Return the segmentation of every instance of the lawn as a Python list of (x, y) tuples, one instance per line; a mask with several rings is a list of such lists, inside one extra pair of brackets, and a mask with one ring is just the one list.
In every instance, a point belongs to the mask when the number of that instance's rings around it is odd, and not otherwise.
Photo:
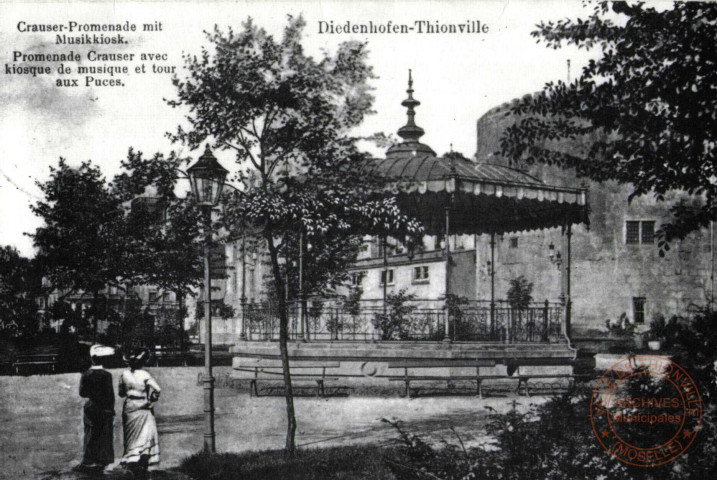
[[(510, 408), (508, 400), (500, 397), (480, 400), (473, 397), (432, 397), (412, 400), (394, 397), (384, 398), (354, 396), (345, 398), (318, 399), (305, 397), (296, 399), (296, 412), (298, 423), (297, 440), (300, 450), (368, 444), (385, 445), (397, 436), (392, 429), (381, 422), (381, 418), (399, 418), (409, 430), (422, 432), (437, 439), (454, 437), (449, 427), (455, 427), (467, 444), (480, 440), (488, 406), (504, 412)], [(0, 479), (28, 478), (47, 471), (68, 469), (81, 461), (82, 423), (82, 406), (85, 401), (78, 396), (79, 373), (22, 377), (0, 377), (0, 421), (4, 427), (0, 431), (0, 451), (3, 457)], [(148, 368), (162, 386), (162, 397), (156, 409), (162, 455), (161, 468), (177, 467), (182, 460), (201, 450), (203, 425), (202, 402), (202, 388), (196, 384), (201, 367)], [(216, 391), (216, 417), (217, 447), (220, 452), (244, 452), (281, 450), (285, 435), (284, 400), (280, 397), (250, 398), (247, 393), (219, 387)], [(115, 455), (118, 460), (122, 453), (121, 402), (117, 400), (115, 426)], [(218, 367), (215, 374), (229, 373), (229, 367)], [(116, 384), (121, 370), (111, 370)], [(519, 402), (527, 407), (528, 400), (520, 397)]]

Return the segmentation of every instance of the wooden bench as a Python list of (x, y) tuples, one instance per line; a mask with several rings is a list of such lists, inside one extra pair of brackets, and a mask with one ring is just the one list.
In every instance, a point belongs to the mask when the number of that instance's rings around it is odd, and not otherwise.
[(530, 391), (529, 380), (534, 379), (568, 379), (569, 385), (571, 385), (575, 383), (577, 379), (589, 379), (595, 377), (590, 374), (569, 374), (519, 374), (514, 377), (506, 377), (509, 378), (518, 378), (518, 387), (516, 391), (519, 395), (523, 388), (526, 396), (530, 396)]
[(187, 359), (191, 356), (189, 351), (184, 351), (180, 349), (159, 348), (155, 348), (154, 353), (154, 362), (156, 367), (160, 367), (160, 362), (169, 362), (173, 363), (178, 361), (182, 366), (187, 366)]
[(48, 368), (50, 373), (56, 373), (59, 354), (34, 354), (32, 355), (21, 355), (16, 358), (12, 365), (15, 371), (15, 374), (19, 374), (22, 367), (31, 367), (35, 369), (43, 367)]
[[(480, 375), (480, 367), (492, 367), (496, 365), (496, 361), (491, 359), (407, 359), (392, 361), (388, 363), (388, 369), (403, 369), (403, 376), (388, 376), (389, 381), (401, 381), (405, 383), (404, 396), (410, 397), (410, 386), (411, 382), (446, 381), (476, 381), (476, 394), (482, 398), (482, 380), (492, 376)], [(447, 376), (429, 375), (409, 375), (409, 369), (418, 368), (424, 369), (445, 368), (458, 368), (460, 367), (471, 367), (475, 368), (475, 374), (467, 375), (451, 375)]]
[[(313, 380), (316, 384), (316, 397), (322, 398), (326, 396), (325, 380), (334, 380), (338, 381), (338, 377), (333, 377), (311, 378), (292, 375), (292, 388), (300, 389), (313, 388), (305, 385), (298, 384), (295, 382), (309, 382)], [(283, 377), (279, 378), (259, 378), (251, 379), (250, 384), (250, 397), (257, 397), (261, 396), (259, 393), (258, 382), (281, 382), (281, 385), (269, 386), (266, 390), (273, 392), (284, 392)], [(351, 387), (341, 386), (337, 386), (333, 388), (348, 389)]]
[[(341, 363), (334, 361), (318, 361), (296, 360), (291, 362), (290, 367), (293, 370), (304, 370), (311, 369), (321, 371), (317, 373), (292, 373), (291, 375), (293, 388), (295, 382), (310, 381), (316, 382), (316, 397), (325, 397), (327, 390), (324, 382), (329, 380), (338, 381), (340, 377), (327, 375), (327, 369), (338, 368)], [(255, 374), (250, 383), (250, 396), (259, 396), (258, 384), (260, 381), (271, 382), (283, 382), (284, 380), (281, 371), (282, 366), (281, 361), (272, 359), (257, 359), (253, 361), (245, 361), (243, 366), (234, 369)], [(338, 385), (330, 387), (343, 393), (347, 392), (351, 387)], [(283, 390), (284, 386), (283, 385), (272, 386), (268, 388), (271, 391)], [(300, 389), (308, 387), (297, 384), (296, 387)], [(271, 376), (267, 377), (259, 377), (260, 373)]]
[(440, 376), (416, 375), (412, 376), (408, 375), (402, 376), (388, 376), (389, 381), (399, 381), (405, 384), (403, 396), (411, 398), (411, 391), (410, 384), (413, 382), (429, 382), (444, 381), (448, 382), (461, 381), (471, 381), (476, 383), (475, 395), (483, 399), (483, 381), (493, 379), (507, 379), (512, 378), (502, 375), (464, 375)]

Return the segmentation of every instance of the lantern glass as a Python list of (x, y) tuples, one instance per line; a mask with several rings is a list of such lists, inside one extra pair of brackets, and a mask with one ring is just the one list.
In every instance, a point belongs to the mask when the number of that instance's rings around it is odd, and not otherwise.
[(191, 181), (193, 193), (198, 204), (206, 206), (214, 206), (218, 204), (223, 188), (225, 179), (228, 171), (219, 164), (207, 146), (204, 153), (195, 164), (189, 167), (187, 171)]

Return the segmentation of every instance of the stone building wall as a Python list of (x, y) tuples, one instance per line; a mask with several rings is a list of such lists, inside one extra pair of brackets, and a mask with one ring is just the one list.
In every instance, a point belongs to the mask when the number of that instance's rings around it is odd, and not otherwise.
[[(659, 256), (656, 239), (649, 243), (627, 244), (627, 221), (654, 222), (655, 231), (669, 218), (669, 207), (677, 202), (692, 201), (686, 194), (672, 193), (661, 203), (648, 196), (639, 197), (628, 203), (631, 186), (608, 182), (600, 183), (587, 181), (588, 195), (591, 210), (589, 229), (584, 226), (573, 227), (571, 287), (574, 331), (603, 328), (607, 318), (615, 322), (623, 312), (633, 322), (636, 316), (634, 299), (644, 298), (645, 326), (657, 314), (668, 316), (683, 313), (692, 305), (705, 305), (713, 291), (711, 276), (714, 262), (711, 231), (692, 232), (685, 240), (674, 243), (664, 258)], [(555, 298), (560, 294), (560, 270), (548, 260), (548, 246), (551, 242), (564, 255), (561, 233), (557, 230), (505, 235), (496, 250), (496, 292), (503, 297), (511, 278), (521, 274), (534, 283), (534, 299)], [(515, 120), (506, 114), (507, 103), (488, 112), (477, 121), (477, 160), (507, 165), (508, 161), (498, 154), (500, 133)], [(559, 186), (575, 186), (581, 183), (572, 171), (541, 165), (531, 166), (521, 165), (523, 169), (548, 184)], [(478, 257), (489, 258), (488, 238), (481, 238)], [(587, 144), (574, 142), (568, 148), (585, 152)], [(509, 248), (510, 236), (518, 237), (518, 248)], [(479, 290), (484, 290), (486, 276), (481, 269)]]

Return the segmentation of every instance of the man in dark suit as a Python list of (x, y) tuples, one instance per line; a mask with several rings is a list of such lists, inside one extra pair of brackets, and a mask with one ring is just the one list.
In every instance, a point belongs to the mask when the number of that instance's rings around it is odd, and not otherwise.
[(84, 407), (84, 453), (81, 467), (98, 468), (103, 468), (114, 461), (113, 433), (114, 409), (114, 393), (112, 376), (108, 371), (104, 370), (102, 364), (103, 358), (114, 354), (114, 348), (97, 345), (90, 347), (91, 368), (82, 374), (80, 382), (80, 396), (88, 399)]

